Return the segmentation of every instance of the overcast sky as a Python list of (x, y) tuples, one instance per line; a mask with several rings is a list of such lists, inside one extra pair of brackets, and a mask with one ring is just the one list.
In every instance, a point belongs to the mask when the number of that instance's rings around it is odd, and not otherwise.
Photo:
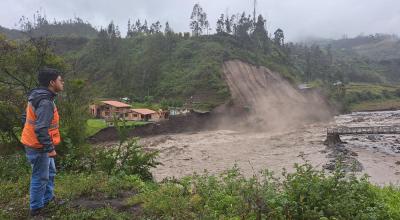
[[(126, 33), (127, 20), (146, 19), (150, 22), (159, 20), (164, 24), (167, 20), (175, 31), (189, 31), (189, 18), (194, 4), (198, 2), (208, 15), (209, 21), (214, 31), (216, 21), (221, 13), (234, 14), (245, 11), (252, 14), (253, 0), (16, 0), (0, 0), (0, 25), (10, 28), (15, 28), (21, 16), (25, 15), (31, 18), (35, 11), (40, 10), (45, 14), (49, 20), (62, 20), (77, 16), (97, 27), (105, 26), (112, 20), (119, 26), (123, 37)], [(400, 34), (400, 0), (257, 0), (257, 13), (265, 16), (267, 20), (267, 27), (269, 32), (273, 32), (278, 27), (283, 29), (288, 40), (298, 40), (307, 37), (340, 38), (345, 34), (350, 37), (362, 34), (381, 33)]]

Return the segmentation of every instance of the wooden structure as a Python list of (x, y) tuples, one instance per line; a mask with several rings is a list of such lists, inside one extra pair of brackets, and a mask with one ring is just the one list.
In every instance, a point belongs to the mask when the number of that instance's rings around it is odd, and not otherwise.
[(340, 137), (340, 135), (355, 135), (376, 134), (400, 134), (400, 126), (376, 126), (372, 127), (344, 127), (328, 128), (327, 131), (327, 138), (325, 142), (327, 144), (334, 144), (339, 143), (341, 142)]

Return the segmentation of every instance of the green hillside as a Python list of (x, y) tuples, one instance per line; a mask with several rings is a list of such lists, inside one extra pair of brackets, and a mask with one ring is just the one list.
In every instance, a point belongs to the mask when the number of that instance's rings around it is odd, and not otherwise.
[(95, 83), (98, 94), (104, 97), (130, 97), (135, 100), (142, 100), (146, 97), (151, 97), (156, 100), (165, 99), (180, 99), (185, 102), (188, 97), (193, 97), (194, 101), (205, 101), (210, 104), (222, 103), (228, 98), (229, 94), (222, 76), (221, 68), (224, 61), (231, 59), (240, 59), (251, 63), (268, 66), (294, 79), (296, 75), (289, 69), (293, 68), (283, 64), (280, 49), (271, 43), (271, 49), (274, 53), (265, 54), (258, 51), (238, 46), (239, 41), (230, 36), (223, 36), (217, 35), (192, 38), (186, 37), (176, 34), (164, 35), (160, 33), (148, 36), (140, 36), (124, 39), (97, 39), (90, 42), (82, 50), (74, 51), (65, 56), (70, 60), (74, 60), (76, 70), (87, 80)]
[(84, 21), (78, 17), (71, 19), (63, 21), (55, 21), (51, 22), (47, 20), (45, 16), (37, 12), (34, 16), (33, 21), (24, 16), (20, 20), (19, 25), (19, 29), (10, 29), (0, 26), (0, 34), (5, 35), (8, 39), (19, 40), (28, 40), (31, 38), (37, 38), (41, 37), (54, 38), (60, 37), (77, 38), (86, 38), (91, 39), (97, 37), (98, 31), (89, 23)]

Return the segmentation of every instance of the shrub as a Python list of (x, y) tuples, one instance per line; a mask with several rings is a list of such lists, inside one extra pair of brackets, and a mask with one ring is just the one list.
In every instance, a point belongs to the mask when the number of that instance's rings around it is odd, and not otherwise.
[(343, 219), (386, 219), (388, 216), (382, 201), (375, 192), (371, 190), (371, 186), (366, 177), (358, 178), (353, 174), (346, 174), (339, 165), (333, 175), (327, 175), (322, 171), (318, 171), (312, 168), (310, 164), (296, 165), (296, 172), (294, 173), (285, 175), (284, 188), (283, 192), (288, 202), (286, 212), (295, 219), (319, 219), (323, 217)]
[(97, 169), (104, 171), (110, 174), (124, 173), (128, 175), (134, 174), (138, 175), (145, 180), (149, 180), (152, 179), (152, 175), (150, 171), (151, 168), (156, 167), (159, 163), (155, 160), (159, 152), (146, 152), (138, 143), (138, 138), (132, 138), (122, 142), (116, 147), (109, 148), (97, 149), (94, 158)]
[[(316, 170), (308, 163), (301, 165), (296, 165), (294, 173), (284, 173), (282, 180), (276, 179), (268, 171), (264, 171), (261, 176), (255, 176), (251, 178), (244, 178), (236, 168), (230, 170), (218, 177), (206, 174), (201, 176), (196, 175), (178, 180), (169, 180), (153, 189), (145, 191), (129, 200), (129, 204), (142, 204), (145, 217), (152, 219), (311, 219), (389, 219), (396, 214), (397, 203), (391, 197), (387, 200), (391, 206), (386, 205), (382, 195), (376, 192), (366, 177), (358, 178), (352, 173), (348, 174), (343, 170), (339, 168), (332, 174), (327, 174), (323, 171)], [(390, 215), (390, 210), (390, 206), (394, 214)]]
[(130, 199), (129, 204), (136, 204), (141, 203), (144, 211), (145, 216), (151, 219), (259, 219), (263, 218), (276, 219), (283, 219), (283, 216), (277, 207), (280, 197), (277, 193), (277, 185), (275, 180), (266, 172), (262, 181), (256, 178), (247, 179), (240, 174), (238, 168), (234, 168), (224, 173), (218, 177), (206, 174), (187, 177), (179, 181), (169, 181), (160, 185), (155, 189), (144, 192)]
[(116, 147), (104, 148), (100, 148), (95, 151), (94, 159), (94, 163), (97, 169), (107, 172), (109, 174), (114, 174), (123, 173), (129, 175), (134, 174), (138, 175), (145, 180), (151, 180), (153, 177), (150, 171), (150, 169), (155, 167), (160, 164), (160, 163), (155, 160), (159, 152), (155, 151), (149, 152), (143, 149), (144, 148), (138, 144), (138, 138), (128, 138), (127, 131), (128, 133), (128, 128), (124, 122), (122, 126), (118, 126), (118, 122), (113, 123), (117, 125), (117, 129), (119, 133), (120, 142)]
[(64, 138), (61, 146), (56, 149), (61, 149), (61, 152), (58, 158), (56, 165), (63, 170), (68, 171), (77, 171), (75, 172), (84, 171), (88, 171), (92, 170), (94, 166), (93, 161), (94, 160), (93, 155), (93, 149), (90, 145), (86, 144), (76, 145), (78, 144), (73, 144), (70, 138)]

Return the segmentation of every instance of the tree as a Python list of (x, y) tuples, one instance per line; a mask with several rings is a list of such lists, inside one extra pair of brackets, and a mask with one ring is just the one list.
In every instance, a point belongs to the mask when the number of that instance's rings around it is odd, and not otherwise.
[(117, 26), (115, 26), (115, 38), (121, 38), (121, 34), (119, 30), (119, 27)]
[(243, 12), (240, 18), (235, 27), (235, 34), (242, 43), (250, 41), (249, 40), (249, 33), (251, 30), (253, 23), (251, 19), (251, 17), (249, 14), (248, 16)]
[(227, 15), (225, 19), (225, 27), (226, 33), (230, 34), (231, 32), (232, 34), (233, 28), (233, 23), (235, 19), (235, 16), (233, 15), (230, 17)]
[(276, 45), (283, 46), (284, 44), (284, 34), (282, 29), (278, 28), (274, 33), (274, 41)]
[(204, 25), (205, 30), (206, 28), (207, 34), (208, 36), (209, 32), (210, 29), (208, 20), (205, 20)]
[(262, 15), (259, 15), (257, 19), (257, 21), (254, 25), (254, 30), (252, 34), (252, 38), (255, 44), (258, 48), (261, 48), (265, 51), (263, 52), (268, 52), (269, 48), (269, 44), (268, 35), (267, 31), (265, 27), (266, 20), (264, 19)]
[(217, 21), (216, 30), (217, 34), (224, 33), (225, 31), (225, 23), (224, 14), (221, 14), (220, 18)]
[(133, 31), (131, 26), (131, 22), (129, 18), (127, 26), (127, 38), (133, 37)]
[(162, 26), (160, 22), (158, 21), (156, 22), (151, 25), (149, 33), (152, 34), (157, 33), (161, 33), (161, 30)]
[(267, 39), (268, 38), (268, 34), (266, 29), (265, 27), (266, 21), (263, 17), (262, 15), (259, 15), (255, 24), (254, 31), (253, 30), (253, 35), (259, 37), (259, 38), (263, 38)]
[(168, 54), (171, 54), (172, 50), (176, 43), (176, 38), (173, 31), (168, 22), (166, 22), (165, 27), (164, 33), (165, 37), (165, 47)]
[(117, 37), (116, 27), (115, 26), (113, 22), (114, 21), (111, 21), (107, 28), (107, 34), (109, 39), (113, 39)]
[(204, 30), (208, 31), (209, 25), (209, 24), (207, 20), (207, 15), (199, 4), (195, 4), (190, 18), (191, 19), (190, 26), (190, 27), (192, 31), (192, 35), (197, 36), (201, 35), (203, 33), (203, 29)]
[(138, 19), (135, 23), (135, 25), (133, 29), (132, 30), (135, 34), (135, 32), (137, 33), (141, 33), (142, 31), (142, 25), (140, 19)]
[(15, 148), (19, 144), (18, 133), (22, 127), (21, 118), (21, 114), (26, 105), (26, 96), (30, 90), (38, 86), (37, 77), (37, 72), (44, 67), (50, 67), (58, 69), (64, 72), (66, 65), (62, 59), (51, 52), (50, 45), (48, 39), (42, 38), (30, 39), (30, 40), (17, 43), (6, 39), (0, 36), (0, 52), (1, 56), (0, 63), (0, 149), (4, 146)]
[(164, 32), (165, 35), (168, 35), (173, 33), (173, 31), (169, 24), (169, 22), (166, 22)]
[(141, 28), (142, 32), (147, 35), (148, 34), (150, 33), (150, 30), (148, 26), (147, 20), (145, 20), (144, 23)]

